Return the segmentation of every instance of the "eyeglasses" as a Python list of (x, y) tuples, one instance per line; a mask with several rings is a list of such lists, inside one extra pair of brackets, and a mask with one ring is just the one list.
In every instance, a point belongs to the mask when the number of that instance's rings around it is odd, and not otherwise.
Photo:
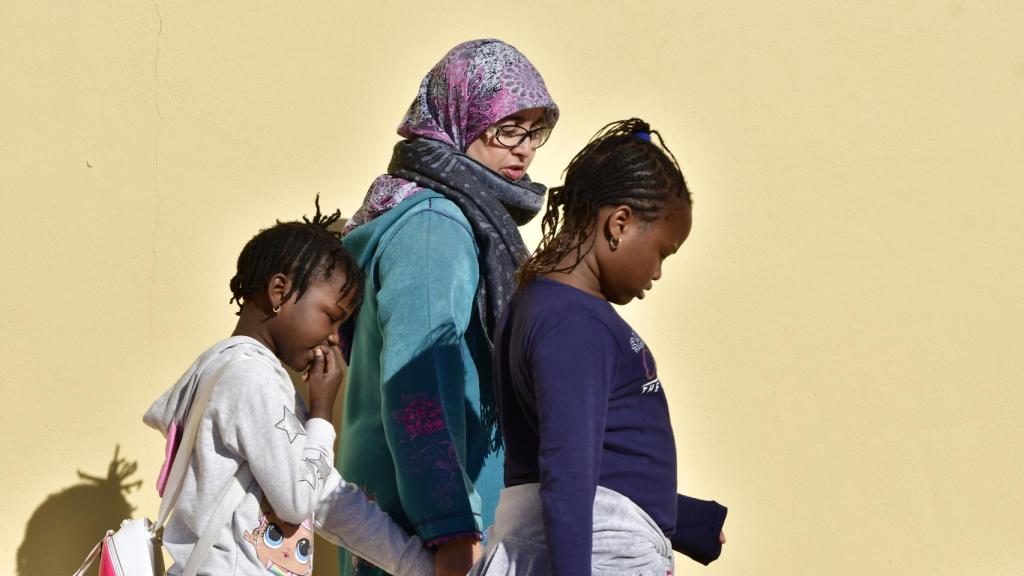
[(544, 126), (530, 130), (524, 127), (514, 124), (505, 124), (507, 125), (493, 126), (489, 127), (485, 132), (490, 135), (501, 145), (507, 148), (512, 149), (518, 147), (528, 138), (530, 139), (531, 147), (535, 149), (539, 148), (545, 144), (551, 133), (551, 128)]

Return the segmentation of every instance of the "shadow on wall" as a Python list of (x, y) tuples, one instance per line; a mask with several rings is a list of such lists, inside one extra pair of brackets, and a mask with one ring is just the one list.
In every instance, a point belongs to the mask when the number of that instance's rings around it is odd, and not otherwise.
[[(131, 518), (135, 509), (126, 498), (127, 493), (140, 489), (143, 480), (130, 481), (137, 469), (137, 462), (130, 462), (120, 457), (118, 445), (104, 478), (78, 471), (81, 482), (51, 495), (37, 508), (28, 521), (24, 538), (17, 552), (17, 576), (69, 576), (77, 570), (88, 553), (109, 529), (116, 529), (124, 519)], [(337, 551), (334, 545), (316, 536), (314, 547), (317, 552), (314, 575), (338, 575)], [(87, 576), (96, 576), (98, 568), (98, 561), (87, 572)]]
[[(127, 482), (137, 469), (137, 463), (127, 461), (119, 456), (118, 446), (103, 478), (77, 471), (82, 482), (49, 496), (32, 514), (27, 525), (24, 539), (17, 552), (17, 576), (51, 576), (70, 575), (80, 566), (84, 558), (107, 530), (117, 528), (123, 520), (131, 516), (135, 508), (126, 500), (126, 494), (141, 487), (143, 481)], [(88, 574), (96, 574), (97, 568), (95, 564)]]

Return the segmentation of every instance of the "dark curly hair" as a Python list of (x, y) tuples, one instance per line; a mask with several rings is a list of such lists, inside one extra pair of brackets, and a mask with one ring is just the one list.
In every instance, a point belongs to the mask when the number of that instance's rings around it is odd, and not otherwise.
[(238, 304), (240, 313), (244, 300), (265, 289), (273, 275), (281, 273), (292, 279), (292, 287), (283, 299), (288, 300), (294, 293), (299, 300), (310, 284), (311, 280), (328, 280), (336, 268), (346, 277), (341, 290), (342, 297), (355, 290), (352, 305), (353, 311), (362, 302), (364, 274), (355, 259), (341, 244), (340, 233), (327, 229), (341, 218), (340, 209), (328, 215), (321, 214), (318, 195), (315, 201), (316, 211), (312, 219), (303, 216), (302, 221), (278, 222), (275, 226), (262, 230), (247, 243), (238, 258), (236, 274), (229, 282), (232, 297), (230, 301)]
[[(595, 229), (598, 210), (604, 206), (627, 205), (645, 221), (652, 221), (662, 213), (670, 199), (681, 198), (692, 206), (692, 198), (675, 157), (663, 142), (661, 135), (641, 119), (632, 118), (611, 123), (602, 128), (570, 162), (564, 173), (565, 184), (550, 189), (545, 213), (542, 220), (543, 237), (537, 249), (517, 272), (517, 283), (521, 288), (540, 275), (551, 272), (571, 272), (591, 250), (593, 245), (583, 246)], [(574, 251), (576, 256), (571, 264), (559, 267), (560, 263)], [(656, 136), (657, 144), (651, 139)]]

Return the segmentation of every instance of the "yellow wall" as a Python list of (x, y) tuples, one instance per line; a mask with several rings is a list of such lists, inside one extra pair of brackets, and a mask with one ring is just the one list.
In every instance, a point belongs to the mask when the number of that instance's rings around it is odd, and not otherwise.
[[(350, 214), (387, 161), (396, 126), (424, 72), (458, 40), (494, 35), (518, 45), (539, 66), (564, 117), (531, 171), (537, 180), (554, 184), (571, 155), (604, 122), (638, 114), (662, 131), (682, 164), (696, 197), (695, 232), (649, 299), (623, 310), (658, 355), (677, 430), (681, 491), (729, 504), (726, 553), (708, 569), (681, 562), (680, 573), (983, 575), (1024, 573), (1024, 347), (1024, 178), (1024, 4), (1017, 2), (598, 2), (442, 3), (23, 1), (5, 2), (0, 23), (0, 248), (5, 276), (0, 293), (3, 464), (0, 510), (9, 540), (0, 549), (0, 573), (14, 574), (19, 546), (35, 561), (79, 559), (80, 540), (27, 534), (31, 517), (52, 536), (101, 516), (87, 507), (124, 501), (117, 488), (84, 487), (75, 471), (103, 476), (115, 450), (139, 467), (125, 482), (144, 481), (126, 500), (148, 515), (158, 506), (151, 484), (161, 459), (161, 439), (139, 421), (145, 408), (201, 350), (234, 326), (227, 285), (239, 247), (260, 227), (307, 212), (316, 193)], [(531, 246), (539, 236), (533, 225), (525, 231)]]

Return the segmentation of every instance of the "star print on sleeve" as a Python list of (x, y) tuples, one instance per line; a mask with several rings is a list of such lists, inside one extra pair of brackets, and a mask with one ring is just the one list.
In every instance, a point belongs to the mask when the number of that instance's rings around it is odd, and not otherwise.
[(317, 484), (318, 483), (316, 471), (311, 469), (307, 467), (303, 469), (301, 473), (302, 477), (298, 482), (304, 482), (310, 485), (311, 489), (316, 490)]
[(311, 464), (304, 473), (301, 481), (309, 484), (315, 489), (317, 483), (325, 481), (329, 476), (332, 468), (322, 454), (317, 454), (317, 458), (305, 458), (304, 461)]
[(328, 478), (333, 467), (327, 462), (322, 453), (318, 453), (316, 458), (306, 458), (305, 461), (311, 463), (316, 471), (317, 479), (321, 481)]
[(286, 432), (290, 443), (294, 443), (294, 440), (300, 435), (306, 435), (304, 428), (294, 413), (289, 410), (286, 406), (283, 406), (283, 416), (282, 420), (276, 423), (275, 428)]

